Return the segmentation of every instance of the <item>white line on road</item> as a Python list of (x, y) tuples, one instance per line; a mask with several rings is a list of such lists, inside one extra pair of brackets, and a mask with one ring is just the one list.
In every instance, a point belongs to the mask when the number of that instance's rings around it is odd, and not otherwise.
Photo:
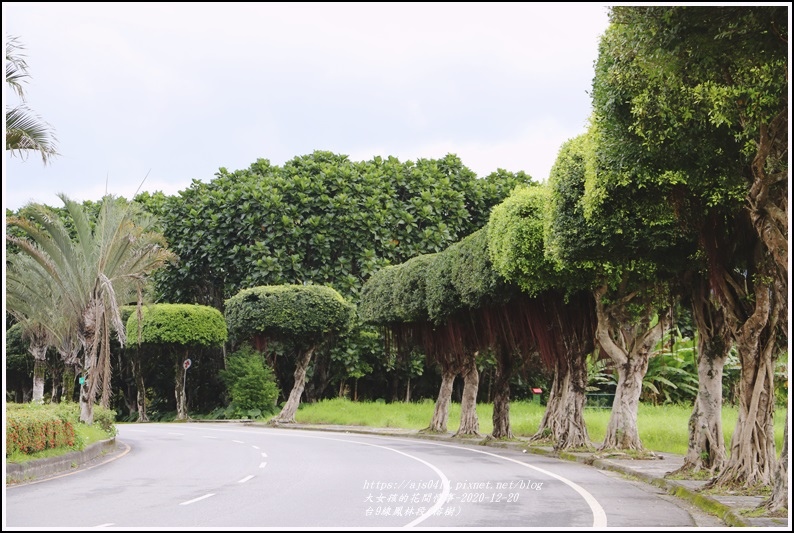
[(267, 457), (267, 454), (264, 452), (262, 452), (261, 455), (263, 457)]
[(180, 436), (184, 434), (182, 433), (174, 432), (170, 432), (167, 434), (174, 435), (178, 435)]
[(236, 440), (232, 440), (232, 442), (243, 444), (244, 444), (244, 441)]
[(104, 523), (106, 524), (101, 524), (93, 527), (99, 528), (102, 527), (109, 527), (114, 525), (114, 523)]
[(213, 439), (217, 439), (220, 437), (212, 436), (204, 435), (203, 438)]
[(215, 495), (214, 493), (210, 493), (203, 496), (197, 498), (180, 503), (179, 505), (188, 505), (196, 502), (210, 497)]
[(260, 469), (265, 468), (265, 466), (268, 464), (265, 462), (261, 462), (263, 463), (260, 463), (259, 467)]
[(258, 446), (254, 445), (252, 445), (253, 448), (258, 450), (259, 449), (260, 449)]
[(244, 483), (256, 476), (250, 475), (238, 481), (238, 483)]

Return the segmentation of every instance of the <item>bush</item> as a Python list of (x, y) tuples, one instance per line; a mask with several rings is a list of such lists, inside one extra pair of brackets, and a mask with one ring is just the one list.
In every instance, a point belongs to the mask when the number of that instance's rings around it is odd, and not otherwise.
[(31, 454), (49, 449), (64, 447), (72, 447), (78, 444), (74, 425), (77, 421), (77, 416), (67, 409), (32, 403), (30, 404), (15, 404), (7, 410), (6, 439), (6, 457), (15, 453)]
[(236, 418), (256, 418), (263, 415), (275, 413), (279, 391), (273, 370), (266, 363), (262, 354), (254, 350), (250, 345), (246, 344), (239, 350), (230, 355), (227, 361), (227, 368), (221, 371), (220, 375), (227, 387), (231, 401), (230, 410), (226, 412), (227, 417)]

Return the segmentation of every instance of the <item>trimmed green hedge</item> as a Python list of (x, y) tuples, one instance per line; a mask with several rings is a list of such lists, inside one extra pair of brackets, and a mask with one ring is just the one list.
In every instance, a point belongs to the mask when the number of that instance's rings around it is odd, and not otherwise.
[(6, 409), (7, 413), (6, 434), (6, 457), (16, 453), (30, 454), (49, 449), (74, 446), (77, 442), (74, 424), (76, 420), (67, 409), (55, 409), (35, 404), (8, 404)]
[[(193, 304), (155, 304), (142, 307), (141, 343), (213, 346), (220, 346), (227, 340), (228, 334), (224, 318), (220, 311), (212, 307)], [(126, 323), (127, 342), (131, 344), (138, 344), (138, 329), (139, 319), (137, 313), (133, 309)]]
[(349, 331), (354, 323), (356, 308), (331, 287), (319, 285), (278, 285), (255, 287), (243, 290), (225, 302), (225, 316), (229, 332), (237, 341), (244, 342), (259, 337), (264, 337), (275, 340), (285, 340), (307, 345), (315, 344), (324, 340), (328, 337)]

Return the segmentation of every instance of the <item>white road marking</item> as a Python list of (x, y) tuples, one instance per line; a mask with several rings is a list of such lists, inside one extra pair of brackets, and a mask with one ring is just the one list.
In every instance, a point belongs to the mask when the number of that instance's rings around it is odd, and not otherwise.
[(214, 436), (210, 436), (204, 435), (203, 438), (214, 439), (218, 439), (219, 437)]
[(263, 458), (267, 457), (267, 454), (264, 452), (262, 452), (261, 455)]
[[(607, 518), (604, 510), (592, 494), (574, 482), (547, 470), (510, 458), (487, 452), (466, 447), (449, 445), (422, 440), (421, 444), (459, 449), (490, 456), (509, 461), (545, 474), (559, 480), (569, 486), (583, 498), (590, 508), (593, 515), (593, 528), (605, 528), (607, 524)], [(392, 448), (359, 441), (312, 435), (291, 435), (275, 433), (273, 435), (330, 440), (344, 442), (348, 442), (382, 448), (401, 454), (421, 462), (437, 472), (442, 479), (443, 491), (436, 504), (423, 515), (405, 526), (407, 527), (413, 526), (432, 516), (434, 512), (444, 504), (449, 491), (449, 480), (434, 466), (418, 458)], [(375, 435), (366, 435), (361, 437), (383, 440), (401, 440), (399, 438)], [(217, 429), (213, 431), (226, 432), (234, 432), (242, 430), (228, 429)], [(284, 431), (292, 433), (289, 429)]]
[(210, 497), (215, 495), (214, 493), (210, 493), (203, 496), (190, 500), (181, 503), (178, 505), (188, 505), (199, 501)]
[(250, 475), (238, 481), (238, 483), (244, 483), (253, 478), (254, 476), (252, 475)]
[(104, 523), (106, 524), (101, 524), (93, 527), (99, 528), (102, 527), (109, 527), (114, 525), (114, 523)]
[(261, 469), (266, 468), (264, 467), (268, 464), (266, 462), (262, 462), (261, 464), (260, 462), (259, 468)]
[(244, 444), (244, 441), (236, 440), (231, 441), (233, 442), (243, 444)]

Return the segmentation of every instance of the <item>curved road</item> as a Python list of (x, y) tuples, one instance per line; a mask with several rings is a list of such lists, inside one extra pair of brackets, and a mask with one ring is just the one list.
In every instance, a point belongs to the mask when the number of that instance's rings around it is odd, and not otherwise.
[(231, 425), (182, 424), (120, 425), (117, 440), (130, 446), (125, 456), (94, 468), (27, 485), (7, 487), (4, 503), (7, 527), (66, 528), (108, 527), (113, 528), (390, 528), (407, 527), (436, 528), (522, 528), (691, 527), (696, 525), (688, 509), (659, 490), (580, 464), (506, 450), (451, 445), (425, 440)]

